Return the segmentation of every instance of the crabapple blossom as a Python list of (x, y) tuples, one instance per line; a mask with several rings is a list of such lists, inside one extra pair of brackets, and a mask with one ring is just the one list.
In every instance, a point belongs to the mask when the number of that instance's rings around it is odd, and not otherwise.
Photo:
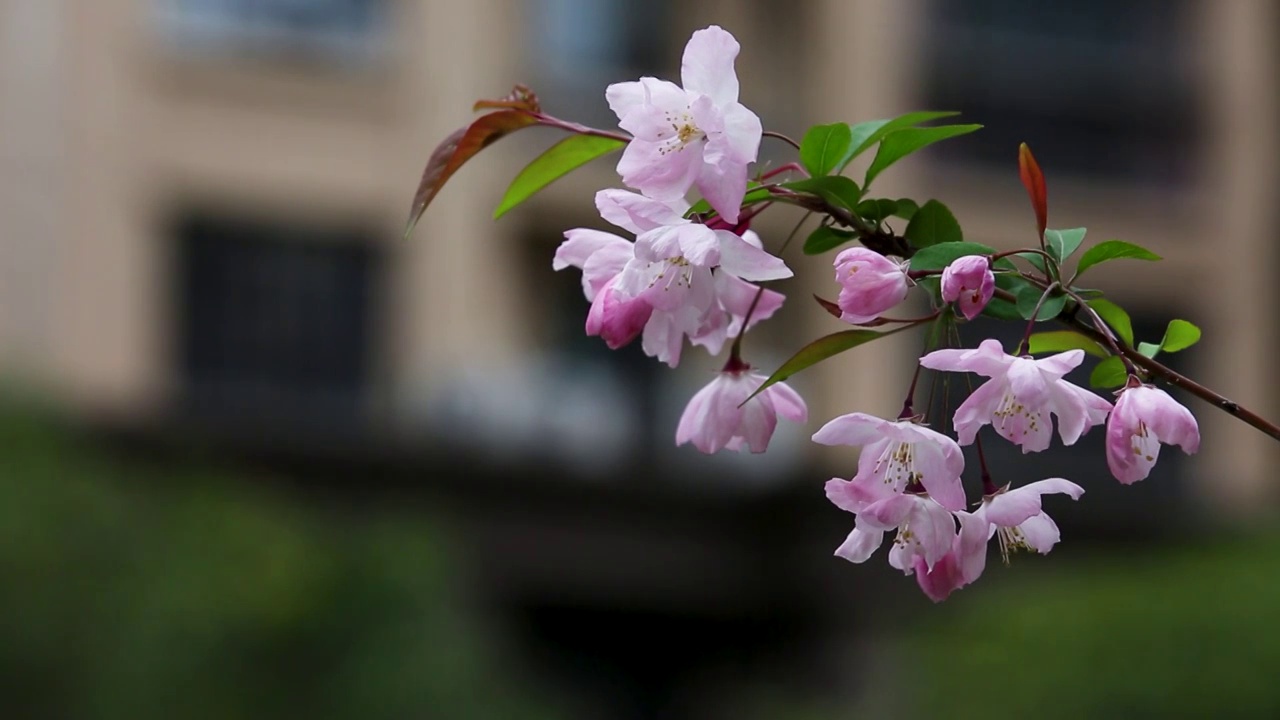
[(990, 534), (990, 523), (975, 513), (961, 511), (954, 514), (960, 524), (960, 530), (952, 540), (951, 549), (930, 568), (921, 556), (917, 556), (914, 561), (914, 574), (921, 590), (934, 602), (942, 602), (953, 592), (977, 580), (985, 569), (986, 561), (986, 549)]
[(955, 532), (955, 522), (950, 511), (925, 494), (897, 492), (885, 485), (863, 486), (856, 482), (833, 477), (825, 486), (827, 498), (839, 508), (855, 514), (855, 527), (833, 554), (854, 563), (863, 563), (882, 545), (885, 532), (897, 531), (888, 558), (891, 566), (908, 574), (914, 573), (917, 558), (922, 560), (926, 568), (932, 568), (950, 550)]
[(896, 262), (865, 247), (853, 247), (838, 253), (834, 261), (836, 280), (842, 288), (836, 303), (842, 312), (841, 319), (849, 323), (858, 324), (870, 322), (905, 299), (910, 289), (910, 282), (905, 270), (906, 262)]
[(1121, 483), (1130, 484), (1146, 478), (1157, 460), (1161, 443), (1180, 446), (1186, 454), (1198, 452), (1200, 440), (1197, 422), (1190, 412), (1162, 390), (1152, 386), (1135, 384), (1121, 391), (1106, 427), (1106, 450), (1108, 465), (1112, 473)]
[(991, 523), (991, 534), (998, 536), (1001, 555), (1007, 565), (1010, 553), (1020, 549), (1033, 550), (1041, 554), (1047, 554), (1061, 537), (1056, 523), (1041, 509), (1043, 495), (1057, 493), (1065, 494), (1077, 501), (1085, 490), (1076, 484), (1061, 478), (1050, 478), (1030, 483), (1013, 490), (1002, 489), (994, 494), (986, 497), (976, 513)]
[(611, 349), (617, 349), (630, 343), (645, 328), (653, 313), (652, 305), (641, 299), (628, 297), (617, 288), (621, 271), (633, 256), (633, 243), (621, 237), (600, 231), (580, 228), (566, 231), (566, 239), (557, 250), (553, 260), (553, 268), (558, 271), (573, 266), (581, 268), (584, 294), (591, 303), (586, 323), (586, 334), (600, 336)]
[(625, 184), (653, 198), (670, 201), (681, 199), (694, 184), (715, 211), (729, 223), (736, 223), (746, 190), (747, 166), (756, 160), (762, 135), (761, 120), (738, 101), (739, 85), (733, 65), (741, 47), (731, 34), (716, 25), (694, 32), (685, 49), (682, 64), (682, 87), (651, 77), (609, 85), (605, 97), (619, 120), (619, 125), (633, 135), (616, 167)]
[(957, 302), (962, 315), (968, 320), (972, 320), (979, 315), (993, 296), (995, 287), (994, 276), (987, 257), (978, 255), (971, 255), (958, 258), (950, 263), (943, 271), (941, 278), (941, 298), (948, 303)]
[(1021, 447), (1024, 453), (1043, 450), (1049, 447), (1052, 434), (1050, 414), (1057, 415), (1059, 433), (1064, 445), (1072, 445), (1090, 427), (1103, 423), (1112, 406), (1104, 399), (1061, 378), (1079, 365), (1084, 355), (1082, 350), (1071, 350), (1037, 360), (1029, 357), (1017, 357), (1005, 354), (998, 339), (986, 339), (975, 349), (950, 349), (934, 351), (921, 358), (920, 365), (935, 370), (976, 373), (991, 379), (975, 390), (957, 409), (953, 419), (960, 444), (971, 444), (981, 426), (991, 424), (998, 434)]
[(692, 397), (681, 418), (676, 433), (676, 445), (692, 442), (699, 451), (710, 454), (722, 449), (737, 450), (747, 448), (754, 453), (764, 452), (776, 427), (778, 415), (797, 423), (807, 422), (807, 408), (800, 395), (784, 383), (775, 383), (751, 399), (747, 399), (766, 380), (765, 376), (751, 372), (749, 366), (730, 360), (730, 366)]
[(814, 434), (812, 439), (820, 444), (862, 446), (857, 473), (850, 482), (870, 497), (877, 496), (880, 488), (887, 488), (894, 493), (901, 493), (913, 486), (922, 486), (937, 503), (947, 510), (962, 510), (965, 504), (965, 495), (960, 479), (964, 466), (963, 454), (956, 442), (948, 437), (910, 420), (890, 421), (863, 413), (851, 413), (831, 420)]

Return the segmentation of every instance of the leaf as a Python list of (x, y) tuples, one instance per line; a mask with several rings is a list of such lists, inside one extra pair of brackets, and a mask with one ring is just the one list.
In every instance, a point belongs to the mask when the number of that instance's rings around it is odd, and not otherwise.
[(853, 159), (867, 150), (887, 134), (899, 129), (909, 127), (933, 120), (958, 115), (956, 111), (919, 111), (905, 114), (892, 119), (873, 120), (856, 124), (851, 127), (851, 148), (837, 167), (840, 171)]
[(837, 247), (847, 242), (854, 237), (855, 233), (847, 231), (838, 230), (827, 226), (816, 228), (808, 237), (803, 245), (803, 253), (809, 255), (821, 254)]
[(910, 262), (910, 270), (917, 271), (941, 270), (957, 258), (969, 255), (991, 255), (996, 251), (985, 245), (969, 242), (950, 242), (926, 247), (913, 255)]
[(1038, 253), (1034, 252), (1021, 252), (1016, 254), (1016, 256), (1025, 260), (1042, 273), (1047, 273), (1045, 261), (1044, 257)]
[(1190, 347), (1198, 342), (1201, 338), (1201, 330), (1195, 325), (1187, 321), (1179, 319), (1173, 319), (1168, 325), (1161, 347), (1164, 352), (1176, 352)]
[(1104, 389), (1118, 387), (1125, 384), (1128, 374), (1122, 360), (1117, 356), (1111, 356), (1099, 362), (1094, 368), (1090, 376), (1090, 384), (1093, 388)]
[(1137, 351), (1143, 356), (1154, 359), (1162, 349), (1160, 345), (1147, 342), (1138, 342)]
[(853, 348), (913, 327), (915, 325), (905, 325), (883, 332), (857, 329), (838, 332), (820, 338), (807, 345), (786, 361), (757, 388), (744, 402), (751, 399), (770, 386), (787, 379), (799, 372), (829, 358)]
[[(760, 187), (758, 182), (753, 181), (749, 181), (748, 186), (750, 188), (743, 198), (742, 205), (746, 206), (768, 199), (771, 195), (768, 187)], [(709, 203), (706, 199), (699, 199), (683, 216), (688, 218), (694, 215), (704, 215), (714, 212)]]
[(1103, 297), (1087, 301), (1087, 305), (1095, 311), (1106, 323), (1125, 346), (1133, 346), (1133, 333), (1131, 319), (1124, 309)]
[(1077, 332), (1065, 330), (1035, 333), (1030, 336), (1028, 346), (1030, 354), (1036, 354), (1052, 352), (1060, 352), (1078, 349), (1096, 357), (1105, 358), (1109, 355), (1097, 342)]
[(896, 201), (896, 209), (893, 215), (907, 221), (912, 220), (914, 215), (919, 209), (919, 205), (913, 200), (909, 198), (901, 198)]
[(878, 224), (886, 218), (894, 215), (897, 210), (897, 201), (880, 198), (860, 201), (856, 209), (856, 214), (865, 220)]
[(795, 191), (817, 195), (831, 205), (844, 208), (854, 212), (861, 197), (861, 191), (852, 179), (838, 175), (819, 177), (784, 183), (781, 187)]
[(1061, 230), (1050, 229), (1044, 231), (1044, 235), (1047, 251), (1059, 264), (1063, 262), (1076, 251), (1084, 239), (1086, 232), (1085, 227)]
[[(994, 296), (983, 310), (984, 315), (1000, 320), (1021, 320), (1021, 315), (1017, 309), (1015, 303)], [(1016, 297), (1024, 287), (1031, 287), (1031, 284), (1019, 275), (1008, 273), (998, 273), (995, 277), (995, 283), (997, 287), (1011, 293)]]
[(626, 143), (618, 139), (584, 135), (571, 135), (558, 142), (527, 165), (516, 177), (507, 189), (492, 217), (497, 219), (554, 181), (596, 158), (624, 147)]
[[(1041, 298), (1044, 294), (1044, 290), (1028, 283), (1026, 287), (1020, 289), (1016, 295), (1018, 313), (1024, 319), (1031, 320), (1034, 313), (1036, 321), (1047, 320), (1057, 316), (1064, 306), (1067, 298), (1064, 294), (1052, 294), (1041, 303)], [(1038, 305), (1040, 309), (1037, 314), (1036, 308)]]
[(1152, 261), (1159, 261), (1161, 257), (1146, 249), (1134, 244), (1117, 240), (1110, 240), (1098, 244), (1087, 250), (1081, 258), (1076, 271), (1076, 277), (1080, 276), (1089, 268), (1095, 265), (1112, 260), (1125, 258)]
[(937, 200), (929, 200), (914, 213), (904, 233), (905, 238), (910, 241), (913, 247), (920, 249), (943, 243), (959, 242), (963, 240), (962, 230), (957, 220), (948, 208)]
[(1036, 216), (1038, 233), (1042, 238), (1045, 234), (1047, 225), (1047, 189), (1043, 175), (1027, 143), (1022, 143), (1019, 148), (1019, 173), (1021, 181), (1027, 190)]
[(814, 176), (825, 176), (831, 174), (848, 153), (852, 139), (850, 127), (845, 122), (826, 125), (817, 125), (810, 128), (803, 137), (799, 151), (801, 164)]
[(455, 131), (438, 146), (429, 158), (411, 206), (411, 211), (404, 235), (406, 239), (410, 236), (417, 222), (446, 181), (468, 160), (490, 144), (512, 132), (537, 124), (539, 120), (537, 116), (525, 110), (511, 109), (490, 113), (477, 119), (469, 125)]
[(867, 187), (878, 174), (904, 157), (938, 141), (974, 132), (983, 126), (975, 124), (953, 125), (924, 128), (906, 128), (897, 130), (885, 135), (881, 141), (875, 158), (868, 169), (862, 186)]
[(527, 86), (520, 84), (516, 84), (507, 96), (499, 100), (479, 100), (473, 106), (473, 111), (478, 111), (482, 109), (512, 109), (523, 110), (533, 113), (539, 113), (541, 110), (539, 101), (535, 93)]
[(816, 302), (827, 312), (836, 318), (840, 318), (843, 316), (843, 312), (839, 307), (837, 303), (827, 300), (815, 294), (812, 296)]

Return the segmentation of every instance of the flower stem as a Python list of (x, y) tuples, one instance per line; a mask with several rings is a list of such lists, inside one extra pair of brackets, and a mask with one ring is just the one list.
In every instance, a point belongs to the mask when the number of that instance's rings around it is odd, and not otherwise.
[(799, 150), (800, 146), (798, 142), (783, 133), (772, 131), (765, 131), (761, 134), (765, 137), (771, 137), (785, 142), (791, 145), (794, 149)]

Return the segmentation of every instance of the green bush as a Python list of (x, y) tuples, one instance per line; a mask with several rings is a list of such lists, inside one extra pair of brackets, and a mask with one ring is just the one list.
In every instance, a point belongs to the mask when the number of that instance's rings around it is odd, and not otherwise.
[(245, 483), (189, 467), (160, 469), (114, 460), (49, 420), (9, 406), (0, 408), (0, 573), (0, 690), (6, 717), (220, 720), (235, 718), (548, 718), (488, 662), (477, 630), (447, 593), (449, 573), (440, 542), (415, 517), (342, 517), (304, 507)]
[[(953, 597), (954, 604), (916, 625), (894, 661), (901, 703), (909, 716), (973, 718), (1152, 718), (1197, 717), (1280, 718), (1280, 542), (1277, 535), (1221, 542), (1200, 547), (1158, 552), (1148, 548), (1109, 550), (1103, 559), (1062, 563), (1051, 569), (1037, 568), (1025, 578), (982, 589), (983, 582)], [(986, 572), (1002, 572), (997, 564)]]

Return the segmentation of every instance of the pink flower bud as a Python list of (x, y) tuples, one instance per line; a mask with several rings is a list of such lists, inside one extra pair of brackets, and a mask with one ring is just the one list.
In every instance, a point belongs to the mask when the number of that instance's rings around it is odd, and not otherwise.
[(842, 313), (841, 319), (849, 323), (858, 324), (870, 322), (905, 299), (909, 290), (909, 280), (901, 264), (862, 246), (843, 250), (835, 259), (836, 280), (842, 287), (837, 303)]
[(648, 322), (653, 312), (652, 306), (642, 298), (629, 299), (617, 290), (613, 283), (597, 294), (590, 308), (585, 325), (586, 335), (597, 335), (602, 338), (610, 349), (618, 349), (628, 344), (638, 336)]
[(987, 257), (978, 255), (970, 255), (958, 258), (944, 269), (941, 280), (941, 294), (944, 301), (949, 303), (958, 301), (960, 311), (966, 319), (971, 320), (980, 314), (995, 292), (994, 276)]

